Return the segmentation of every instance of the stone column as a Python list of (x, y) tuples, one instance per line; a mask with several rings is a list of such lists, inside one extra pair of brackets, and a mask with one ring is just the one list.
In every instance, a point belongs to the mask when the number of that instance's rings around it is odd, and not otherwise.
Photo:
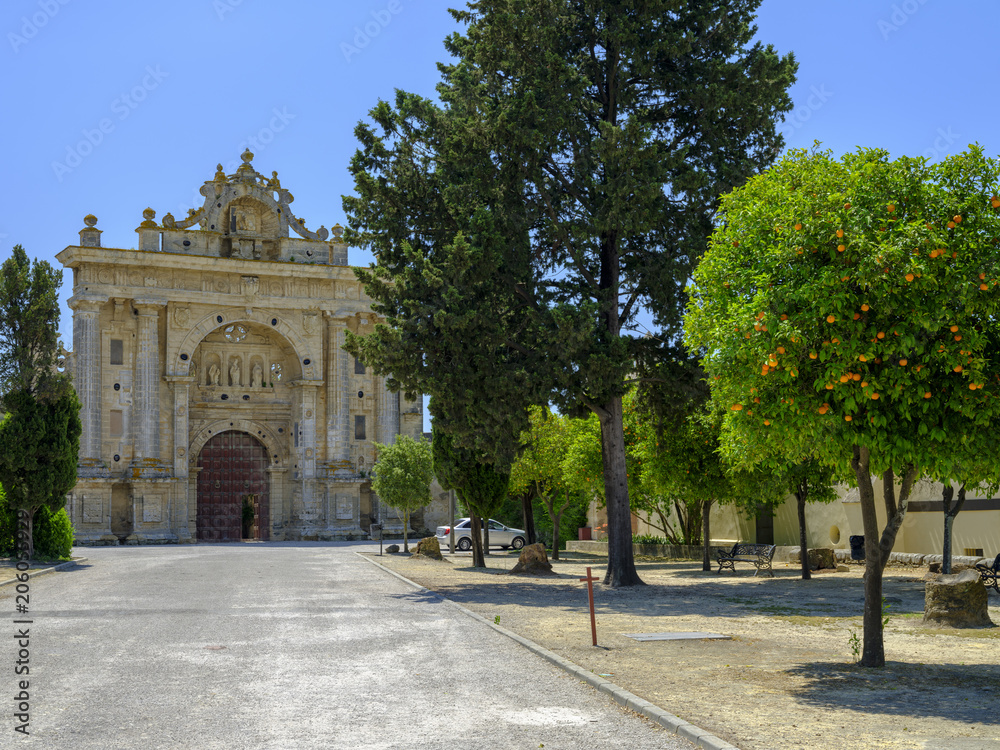
[(377, 442), (386, 445), (394, 444), (399, 433), (399, 422), (400, 418), (399, 403), (399, 394), (390, 392), (386, 386), (386, 377), (377, 377), (378, 408), (376, 438)]
[(202, 471), (202, 467), (195, 466), (189, 472), (187, 482), (187, 497), (188, 499), (185, 511), (186, 515), (186, 520), (179, 530), (179, 541), (184, 542), (196, 542), (197, 524), (198, 475)]
[(285, 496), (285, 476), (288, 472), (286, 467), (272, 466), (267, 469), (270, 476), (270, 517), (268, 521), (271, 525), (270, 537), (271, 541), (279, 541), (285, 538), (285, 529), (288, 522), (287, 518)]
[(347, 352), (341, 348), (346, 341), (347, 324), (345, 320), (338, 320), (328, 317), (328, 347), (327, 370), (326, 429), (327, 459), (335, 468), (346, 465), (340, 462), (350, 462), (350, 450), (349, 375), (350, 358)]
[(79, 457), (82, 463), (87, 460), (99, 462), (102, 451), (101, 416), (101, 372), (102, 352), (99, 322), (101, 302), (73, 298), (68, 302), (73, 311), (73, 344), (76, 369), (74, 376), (74, 386), (81, 402), (80, 414), (82, 425), (79, 448)]
[(134, 461), (146, 459), (158, 460), (160, 456), (159, 413), (159, 386), (161, 378), (159, 354), (159, 312), (166, 304), (162, 302), (137, 302), (133, 303), (138, 313), (138, 327), (136, 344), (133, 423)]

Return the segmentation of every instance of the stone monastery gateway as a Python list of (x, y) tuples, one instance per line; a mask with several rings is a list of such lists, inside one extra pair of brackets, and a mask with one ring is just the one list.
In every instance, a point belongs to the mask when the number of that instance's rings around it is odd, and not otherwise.
[(221, 168), (200, 190), (205, 205), (179, 221), (168, 213), (157, 225), (153, 209), (144, 210), (136, 251), (102, 247), (96, 217), (87, 215), (78, 246), (69, 246), (56, 257), (73, 272), (73, 352), (66, 357), (83, 408), (78, 481), (66, 504), (80, 544), (157, 543), (240, 540), (351, 539), (365, 535), (374, 519), (401, 530), (400, 518), (371, 493), (367, 475), (375, 461), (374, 442), (391, 443), (399, 433), (419, 439), (423, 426), (422, 400), (410, 401), (385, 389), (385, 380), (342, 350), (346, 332), (369, 333), (377, 319), (350, 266), (341, 228), (308, 230), (290, 207), (294, 197), (277, 180), (256, 173), (248, 150), (235, 174), (226, 176)]

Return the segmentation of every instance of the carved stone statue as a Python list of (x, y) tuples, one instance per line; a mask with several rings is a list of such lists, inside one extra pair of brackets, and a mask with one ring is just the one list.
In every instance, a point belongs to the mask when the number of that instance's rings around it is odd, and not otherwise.
[(252, 375), (251, 386), (254, 388), (258, 388), (262, 387), (262, 369), (259, 364), (255, 364), (253, 368)]
[(230, 386), (237, 387), (241, 385), (241, 381), (239, 359), (234, 359), (229, 370), (230, 376)]
[(209, 381), (210, 385), (214, 386), (218, 386), (220, 381), (221, 371), (217, 365), (213, 363), (209, 369)]

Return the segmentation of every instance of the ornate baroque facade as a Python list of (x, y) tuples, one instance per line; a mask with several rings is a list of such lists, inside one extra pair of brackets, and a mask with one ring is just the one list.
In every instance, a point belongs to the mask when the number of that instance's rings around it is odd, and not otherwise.
[(366, 476), (375, 459), (373, 442), (392, 443), (397, 435), (422, 436), (422, 403), (387, 391), (385, 381), (341, 349), (347, 331), (367, 333), (377, 320), (349, 265), (341, 228), (308, 230), (290, 209), (293, 198), (273, 173), (269, 180), (255, 171), (249, 150), (235, 175), (218, 173), (200, 189), (206, 203), (181, 221), (168, 214), (157, 225), (153, 209), (144, 210), (136, 251), (102, 247), (96, 217), (86, 216), (78, 245), (68, 247), (56, 257), (73, 272), (73, 351), (68, 359), (82, 405), (79, 480), (67, 503), (79, 544), (156, 543), (235, 540), (244, 537), (275, 540), (356, 538), (365, 535), (373, 519), (398, 528), (399, 518), (372, 495)]

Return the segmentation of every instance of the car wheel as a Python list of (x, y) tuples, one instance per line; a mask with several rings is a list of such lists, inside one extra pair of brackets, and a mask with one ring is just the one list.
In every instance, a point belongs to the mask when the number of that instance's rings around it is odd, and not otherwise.
[(519, 550), (524, 547), (525, 541), (522, 537), (515, 537), (512, 542), (512, 545), (515, 550)]
[(471, 540), (467, 537), (464, 537), (459, 540), (457, 544), (457, 548), (462, 551), (469, 551), (472, 546)]

